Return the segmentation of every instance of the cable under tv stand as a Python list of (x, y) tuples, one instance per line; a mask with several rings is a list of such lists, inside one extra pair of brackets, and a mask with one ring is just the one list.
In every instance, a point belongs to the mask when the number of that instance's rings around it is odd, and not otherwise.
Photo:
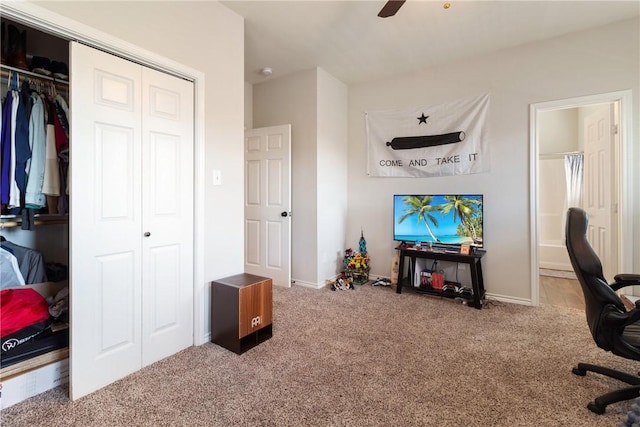
[[(404, 286), (408, 287), (417, 292), (449, 298), (461, 298), (465, 300), (469, 306), (481, 309), (486, 300), (486, 294), (484, 286), (481, 263), (481, 259), (487, 251), (475, 249), (468, 254), (462, 254), (453, 250), (446, 250), (442, 248), (433, 248), (432, 250), (418, 249), (414, 247), (408, 247), (403, 244), (396, 248), (399, 252), (398, 281), (396, 292), (400, 295)], [(473, 294), (472, 296), (462, 296), (458, 294), (444, 292), (440, 290), (419, 288), (414, 286), (414, 275), (410, 273), (405, 278), (404, 273), (405, 258), (409, 257), (410, 262), (410, 266), (414, 266), (416, 258), (420, 258), (468, 264), (470, 268)]]

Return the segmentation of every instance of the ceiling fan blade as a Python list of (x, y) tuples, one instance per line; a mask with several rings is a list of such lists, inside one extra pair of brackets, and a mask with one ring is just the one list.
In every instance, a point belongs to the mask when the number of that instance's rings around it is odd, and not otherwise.
[(400, 8), (405, 2), (407, 0), (389, 0), (383, 7), (379, 12), (378, 17), (386, 18), (387, 17), (394, 16)]

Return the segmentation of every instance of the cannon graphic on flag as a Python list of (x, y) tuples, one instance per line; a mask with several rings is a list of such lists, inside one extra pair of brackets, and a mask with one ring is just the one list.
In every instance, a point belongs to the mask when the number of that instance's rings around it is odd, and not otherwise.
[(388, 146), (395, 150), (401, 150), (422, 148), (450, 144), (460, 142), (464, 140), (466, 134), (462, 131), (438, 135), (419, 136), (401, 137), (397, 137), (386, 143), (386, 146)]

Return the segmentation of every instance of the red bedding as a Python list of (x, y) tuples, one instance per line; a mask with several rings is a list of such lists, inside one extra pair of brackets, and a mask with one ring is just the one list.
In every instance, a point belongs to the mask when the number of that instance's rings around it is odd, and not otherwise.
[(30, 288), (23, 289), (8, 289), (0, 291), (0, 337), (4, 337), (22, 329), (48, 319), (50, 316), (48, 309), (49, 305), (44, 298), (36, 291)]

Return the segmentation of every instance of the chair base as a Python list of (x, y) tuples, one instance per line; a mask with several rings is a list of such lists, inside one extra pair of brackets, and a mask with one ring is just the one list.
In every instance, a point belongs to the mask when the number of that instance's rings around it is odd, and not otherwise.
[(583, 363), (579, 363), (572, 371), (575, 375), (585, 376), (588, 371), (601, 374), (621, 381), (632, 386), (627, 387), (609, 392), (600, 396), (588, 404), (587, 408), (591, 411), (597, 414), (603, 414), (609, 404), (634, 399), (640, 396), (640, 377), (597, 365)]

